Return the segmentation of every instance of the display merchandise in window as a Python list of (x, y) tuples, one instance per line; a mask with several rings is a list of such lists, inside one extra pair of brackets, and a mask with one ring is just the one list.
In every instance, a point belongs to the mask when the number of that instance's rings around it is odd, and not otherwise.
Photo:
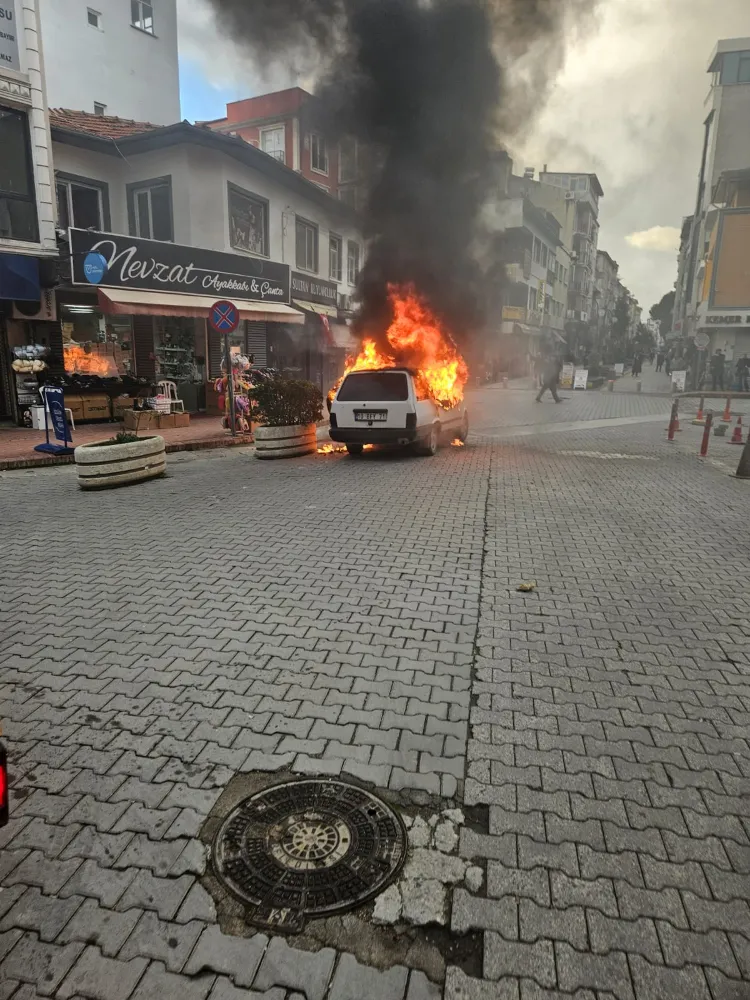
[(92, 308), (61, 305), (61, 324), (63, 347), (64, 372), (69, 375), (94, 375), (104, 378), (113, 378), (132, 374), (132, 331), (130, 317), (114, 316), (106, 317)]
[(190, 382), (197, 383), (203, 380), (203, 366), (197, 361), (195, 349), (195, 324), (192, 319), (173, 317), (154, 317), (154, 352), (156, 363), (156, 376), (158, 380), (166, 380), (178, 383)]

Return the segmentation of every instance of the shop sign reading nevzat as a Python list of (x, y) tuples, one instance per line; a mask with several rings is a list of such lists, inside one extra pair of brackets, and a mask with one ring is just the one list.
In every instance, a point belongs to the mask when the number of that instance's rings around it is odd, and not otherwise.
[(70, 229), (71, 268), (73, 284), (115, 288), (158, 290), (187, 294), (224, 296), (253, 301), (269, 301), (288, 304), (290, 297), (290, 269), (287, 265), (260, 258), (114, 234)]

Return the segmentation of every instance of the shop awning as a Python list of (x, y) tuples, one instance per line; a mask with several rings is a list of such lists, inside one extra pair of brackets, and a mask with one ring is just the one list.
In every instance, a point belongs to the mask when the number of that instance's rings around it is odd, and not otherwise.
[[(217, 297), (128, 289), (107, 289), (97, 289), (100, 307), (105, 314), (116, 315), (147, 315), (207, 318), (212, 305), (217, 301)], [(294, 308), (283, 304), (267, 302), (252, 302), (240, 300), (231, 300), (236, 305), (243, 320), (275, 322), (298, 324), (304, 323), (304, 316)]]
[(317, 303), (296, 299), (292, 299), (294, 305), (301, 309), (321, 315), (326, 315), (335, 318), (339, 315), (336, 307), (327, 304)]

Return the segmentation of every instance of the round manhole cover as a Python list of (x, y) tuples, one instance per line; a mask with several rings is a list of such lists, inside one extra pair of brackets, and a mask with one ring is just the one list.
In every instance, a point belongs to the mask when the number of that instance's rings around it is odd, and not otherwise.
[(286, 782), (268, 788), (242, 801), (225, 819), (213, 844), (213, 866), (222, 883), (246, 904), (250, 923), (298, 932), (308, 918), (327, 916), (349, 910), (382, 892), (397, 875), (406, 857), (407, 835), (400, 817), (382, 800), (359, 787), (332, 780), (312, 779)]

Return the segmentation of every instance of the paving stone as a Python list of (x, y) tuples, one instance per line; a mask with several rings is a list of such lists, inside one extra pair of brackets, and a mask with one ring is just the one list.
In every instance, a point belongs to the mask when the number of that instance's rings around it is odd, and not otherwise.
[[(635, 994), (638, 1000), (688, 1000), (712, 1000), (704, 973), (698, 966), (688, 966), (682, 969), (671, 969), (652, 965), (639, 956), (633, 956), (630, 960)], [(741, 993), (737, 993), (737, 1000), (741, 1000)]]
[[(157, 911), (161, 919), (168, 920), (174, 917), (194, 880), (189, 876), (185, 875), (178, 878), (164, 878), (153, 876), (149, 871), (138, 870), (116, 907), (120, 911), (125, 911), (133, 907)], [(132, 876), (133, 870), (128, 874)]]
[(722, 931), (710, 931), (699, 934), (675, 929), (667, 922), (658, 922), (658, 930), (666, 965), (681, 968), (689, 964), (713, 966), (733, 978), (741, 978), (741, 973), (734, 955), (728, 936)]
[(554, 945), (560, 988), (565, 991), (572, 992), (580, 988), (592, 989), (605, 995), (608, 993), (620, 1000), (635, 1000), (626, 955), (620, 952), (612, 952), (605, 956), (577, 952), (566, 943), (559, 942)]
[(173, 866), (184, 850), (184, 842), (178, 841), (152, 841), (144, 834), (133, 834), (126, 847), (114, 863), (114, 867), (119, 869), (148, 868), (156, 875), (165, 876), (170, 872)]
[(51, 942), (55, 940), (62, 929), (84, 900), (78, 896), (67, 899), (60, 899), (42, 894), (39, 888), (30, 886), (0, 921), (0, 931), (8, 930), (16, 927), (35, 931), (43, 942)]
[[(250, 938), (238, 938), (223, 934), (216, 924), (204, 929), (184, 969), (186, 974), (195, 975), (206, 969), (226, 974), (239, 986), (251, 986), (268, 943), (268, 938), (259, 933)], [(270, 984), (263, 989), (278, 985), (289, 985), (280, 981)]]
[(195, 921), (188, 923), (175, 923), (160, 920), (158, 916), (151, 911), (145, 911), (118, 955), (121, 961), (140, 956), (148, 957), (164, 963), (169, 971), (177, 973), (181, 971), (189, 955), (196, 943), (204, 927), (202, 923)]
[(518, 982), (514, 979), (505, 979), (498, 982), (485, 981), (466, 975), (459, 967), (447, 967), (445, 987), (443, 996), (445, 1000), (519, 1000), (520, 995)]
[[(59, 988), (56, 995), (64, 1000), (78, 996), (88, 997), (94, 1000), (127, 1000), (148, 965), (146, 958), (135, 958), (126, 963), (102, 955), (96, 947), (88, 947), (84, 951)], [(84, 946), (70, 945), (67, 947), (80, 949)]]
[(101, 832), (94, 826), (83, 826), (63, 850), (60, 855), (63, 860), (75, 857), (92, 859), (100, 863), (105, 867), (112, 865), (121, 854), (133, 835), (129, 833), (115, 834)]
[(101, 867), (94, 860), (87, 860), (82, 862), (75, 872), (60, 891), (61, 896), (79, 895), (96, 898), (104, 907), (111, 907), (115, 905), (135, 877), (136, 871), (132, 869), (127, 871), (120, 872)]
[(608, 917), (596, 910), (592, 909), (587, 911), (588, 928), (592, 951), (599, 954), (607, 954), (613, 951), (620, 951), (642, 955), (655, 964), (662, 964), (662, 953), (654, 922), (647, 918), (628, 920)]
[(408, 990), (406, 996), (406, 1000), (442, 1000), (442, 988), (429, 980), (424, 973), (415, 970), (410, 973)]
[(496, 980), (511, 976), (531, 977), (544, 986), (553, 987), (557, 981), (553, 948), (551, 941), (539, 941), (533, 944), (506, 941), (494, 932), (486, 932), (484, 943), (484, 965), (483, 969), (485, 978)]
[(386, 971), (379, 972), (362, 965), (350, 954), (344, 954), (340, 957), (328, 994), (328, 1000), (361, 1000), (366, 997), (370, 1000), (402, 1000), (406, 989), (408, 970), (403, 966), (394, 966)]
[(508, 895), (532, 899), (540, 906), (547, 906), (551, 905), (549, 874), (545, 869), (538, 868), (527, 871), (506, 867), (497, 862), (489, 861), (488, 866), (487, 891), (488, 896), (498, 898)]
[(192, 920), (196, 920), (206, 923), (215, 923), (217, 919), (214, 901), (202, 886), (196, 883), (190, 889), (176, 916), (176, 920), (181, 923), (186, 923)]
[(585, 951), (588, 947), (588, 937), (585, 913), (581, 907), (570, 906), (560, 910), (539, 906), (529, 899), (521, 899), (518, 904), (519, 932), (520, 940), (532, 943), (541, 939), (546, 939), (566, 941), (579, 951)]
[(456, 933), (463, 934), (472, 929), (489, 930), (496, 930), (504, 937), (510, 940), (518, 940), (518, 905), (515, 899), (508, 896), (501, 899), (489, 899), (473, 896), (462, 889), (456, 889), (453, 895), (451, 915), (451, 930)]
[(97, 946), (105, 956), (115, 957), (137, 923), (142, 911), (133, 908), (122, 913), (102, 907), (93, 898), (85, 899), (72, 918), (61, 931), (57, 940), (62, 944), (76, 941)]
[(210, 994), (210, 1000), (285, 1000), (306, 999), (300, 994), (288, 994), (284, 988), (276, 988), (260, 993), (254, 990), (241, 989), (233, 986), (229, 980), (222, 976), (217, 976)]
[(22, 982), (34, 984), (37, 992), (43, 996), (62, 995), (60, 983), (83, 950), (83, 944), (70, 944), (63, 946), (42, 942), (34, 934), (26, 933), (18, 939), (16, 944), (3, 960), (2, 969), (3, 978), (15, 979)]
[(169, 997), (179, 997), (185, 1000), (206, 1000), (215, 978), (210, 974), (192, 978), (177, 975), (167, 972), (162, 964), (154, 961), (148, 968), (132, 995), (132, 1000), (164, 1000)]
[(276, 937), (270, 941), (253, 986), (257, 990), (263, 991), (278, 985), (303, 992), (309, 1000), (323, 1000), (332, 975), (336, 954), (332, 949), (326, 948), (314, 953), (300, 951), (288, 945), (284, 939)]

